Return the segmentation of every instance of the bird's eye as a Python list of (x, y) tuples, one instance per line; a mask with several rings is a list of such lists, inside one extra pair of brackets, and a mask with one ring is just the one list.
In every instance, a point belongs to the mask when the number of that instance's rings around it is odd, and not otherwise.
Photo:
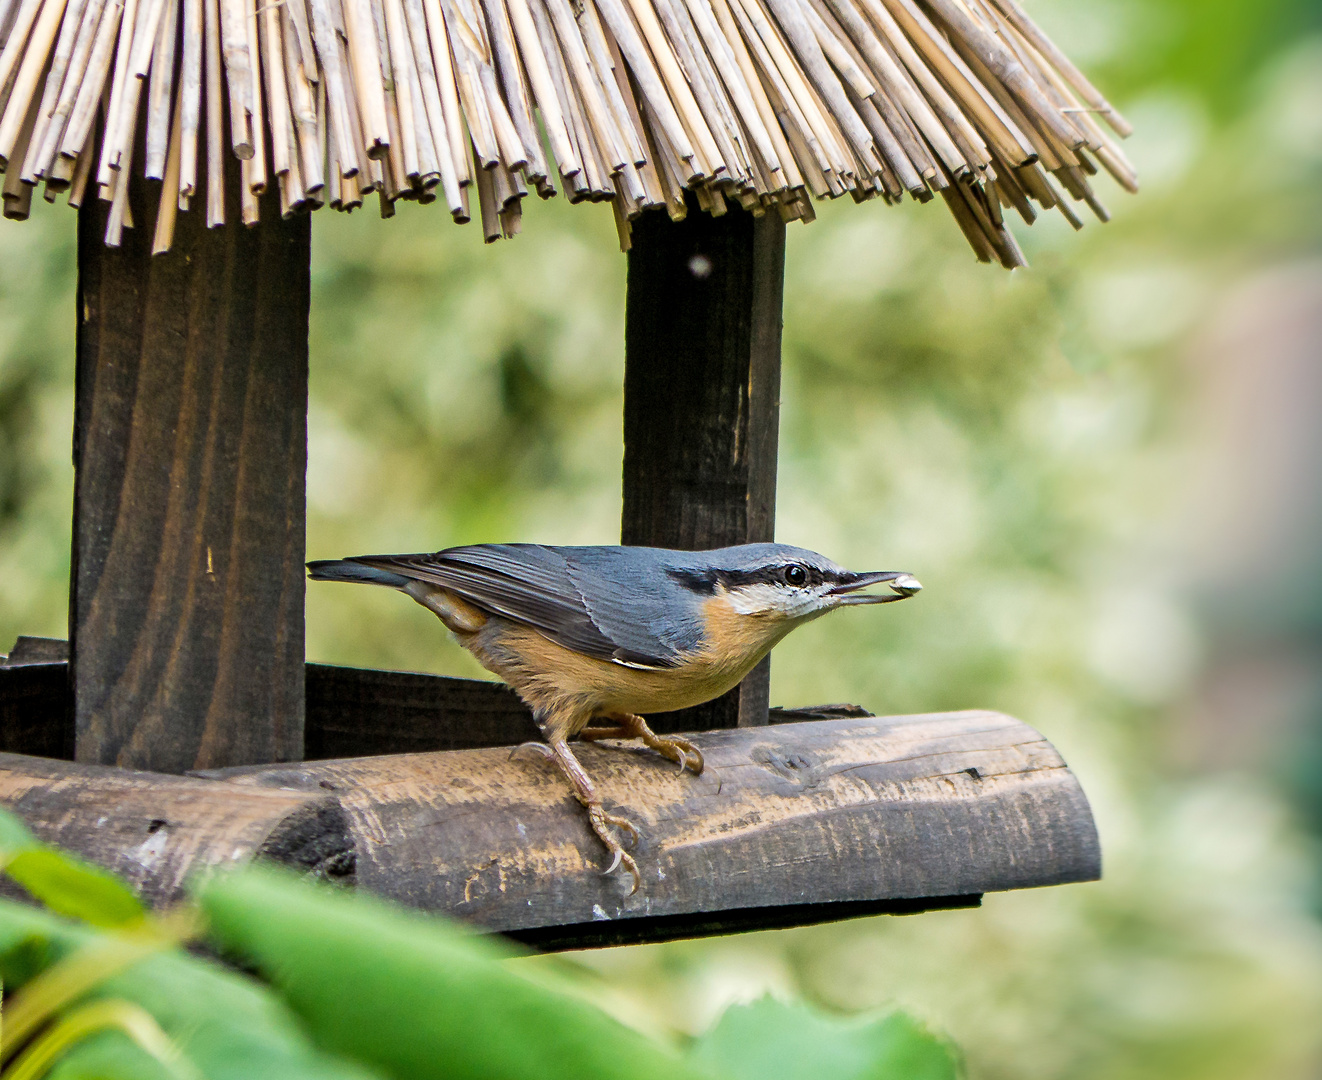
[(788, 585), (797, 587), (804, 585), (807, 579), (807, 573), (804, 567), (800, 565), (794, 564), (785, 568), (784, 573), (784, 579)]

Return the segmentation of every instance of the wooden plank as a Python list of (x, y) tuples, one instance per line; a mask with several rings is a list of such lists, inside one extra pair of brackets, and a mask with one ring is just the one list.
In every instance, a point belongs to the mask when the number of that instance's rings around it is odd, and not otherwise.
[(74, 749), (67, 666), (65, 662), (41, 663), (0, 664), (0, 751), (67, 760), (72, 759)]
[(442, 677), (410, 672), (384, 671), (307, 664), (306, 760), (506, 746), (540, 737), (530, 711), (509, 687), (496, 682)]
[(104, 245), (109, 204), (89, 197), (80, 212), (77, 364), (74, 451), (76, 473), (71, 607), (77, 760), (174, 773), (197, 767), (298, 759), (303, 744), (303, 672), (304, 522), (310, 233), (306, 214), (282, 221), (275, 184), (263, 198), (259, 227), (241, 224), (238, 163), (226, 154), (226, 226), (207, 230), (201, 208), (178, 216), (170, 253), (150, 255), (156, 206), (140, 178), (132, 185), (129, 203), (137, 227), (125, 230), (119, 249)]
[[(772, 539), (774, 529), (785, 223), (774, 213), (757, 218), (733, 206), (719, 219), (691, 206), (685, 221), (674, 223), (661, 210), (643, 214), (633, 225), (627, 290), (622, 543), (688, 549), (706, 549)], [(694, 709), (653, 718), (652, 725), (659, 731), (700, 730), (767, 723), (769, 664), (764, 663), (727, 696)]]
[(911, 908), (966, 903), (982, 892), (1090, 880), (1101, 871), (1097, 837), (1085, 796), (1053, 747), (1025, 724), (999, 713), (975, 711), (890, 718), (854, 718), (691, 734), (707, 759), (707, 770), (697, 779), (647, 751), (584, 745), (578, 753), (612, 811), (627, 815), (643, 832), (636, 852), (644, 884), (630, 897), (625, 875), (602, 876), (604, 854), (558, 772), (538, 756), (493, 749), (218, 770), (203, 775), (243, 785), (332, 792), (340, 798), (359, 844), (358, 884), (384, 896), (558, 948), (711, 932), (747, 925), (785, 925), (786, 909), (803, 905), (873, 905), (832, 909), (841, 915), (906, 902)]
[[(304, 760), (513, 746), (538, 735), (530, 712), (507, 685), (491, 681), (452, 678), (412, 672), (363, 669), (307, 663)], [(55, 639), (20, 638), (7, 661), (0, 657), (0, 750), (69, 759), (73, 757), (73, 737), (66, 663), (49, 658), (67, 656), (67, 642)], [(771, 708), (768, 719), (773, 723), (872, 715), (857, 705), (830, 705), (795, 709)]]
[(27, 636), (19, 636), (7, 656), (0, 656), (0, 667), (15, 667), (39, 664), (47, 664), (67, 662), (69, 653), (67, 641), (63, 639)]
[(181, 899), (185, 878), (199, 872), (265, 857), (324, 878), (351, 880), (356, 854), (344, 813), (336, 799), (320, 789), (310, 793), (247, 789), (189, 778), (54, 761), (0, 753), (0, 805), (20, 816), (40, 839), (80, 855), (124, 877), (154, 907)]

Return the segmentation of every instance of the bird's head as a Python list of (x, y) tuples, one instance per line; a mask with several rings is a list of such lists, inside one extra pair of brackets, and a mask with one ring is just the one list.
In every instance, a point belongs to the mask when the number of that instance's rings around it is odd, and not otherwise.
[[(671, 576), (694, 592), (724, 599), (734, 614), (798, 624), (844, 606), (886, 603), (904, 599), (920, 591), (923, 586), (910, 574), (898, 571), (851, 572), (816, 552), (787, 545), (764, 543), (694, 553), (691, 566), (671, 568)], [(870, 585), (887, 585), (889, 592), (867, 592)]]

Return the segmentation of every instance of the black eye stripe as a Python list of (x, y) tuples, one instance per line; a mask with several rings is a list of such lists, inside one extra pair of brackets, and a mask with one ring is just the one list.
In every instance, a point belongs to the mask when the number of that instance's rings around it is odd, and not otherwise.
[[(722, 569), (696, 570), (671, 568), (667, 572), (670, 577), (690, 590), (701, 595), (711, 595), (718, 585), (728, 590), (759, 584), (800, 588), (805, 587), (817, 587), (828, 581), (839, 584), (842, 580), (839, 574), (825, 572), (809, 564), (792, 563), (767, 566), (744, 570), (730, 570)], [(804, 576), (799, 582), (791, 581), (786, 575), (793, 569), (801, 570)]]

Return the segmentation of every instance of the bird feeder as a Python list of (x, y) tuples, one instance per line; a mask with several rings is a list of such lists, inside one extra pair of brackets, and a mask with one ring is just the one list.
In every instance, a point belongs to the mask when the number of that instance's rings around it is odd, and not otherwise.
[(1004, 215), (1058, 211), (1079, 228), (1078, 205), (1107, 218), (1089, 178), (1103, 170), (1130, 191), (1136, 178), (1115, 140), (1128, 125), (1014, 0), (15, 0), (0, 0), (0, 158), (5, 216), (26, 218), (35, 192), (78, 209), (75, 483), (69, 643), (22, 638), (0, 666), (0, 793), (39, 833), (127, 876), (156, 904), (177, 898), (188, 873), (257, 857), (271, 858), (556, 949), (973, 904), (987, 891), (1093, 879), (1100, 873), (1097, 837), (1083, 792), (1051, 746), (1021, 722), (985, 711), (878, 719), (857, 706), (771, 710), (765, 663), (724, 699), (652, 720), (657, 731), (689, 732), (711, 766), (697, 781), (644, 754), (582, 750), (605, 795), (644, 825), (644, 887), (635, 895), (599, 872), (600, 851), (558, 776), (508, 751), (536, 731), (520, 701), (496, 683), (306, 664), (304, 654), (304, 534), (311, 210), (418, 200), (495, 240), (516, 236), (526, 195), (610, 202), (628, 264), (624, 386), (623, 543), (697, 549), (773, 539), (785, 224), (812, 221), (817, 198), (943, 201), (980, 261), (1025, 264)]

